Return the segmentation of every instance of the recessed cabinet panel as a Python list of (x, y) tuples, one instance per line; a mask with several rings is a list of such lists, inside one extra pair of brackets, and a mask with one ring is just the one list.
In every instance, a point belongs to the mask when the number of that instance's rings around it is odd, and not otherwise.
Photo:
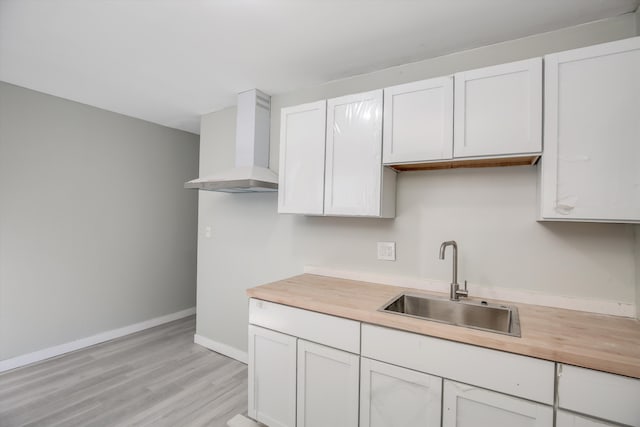
[(360, 423), (360, 427), (439, 427), (441, 420), (441, 397), (442, 379), (434, 376), (365, 358), (361, 358)]
[(553, 425), (553, 407), (480, 388), (445, 380), (443, 390), (443, 427), (507, 426), (512, 427), (548, 427)]
[(325, 207), (324, 211), (326, 215), (369, 216), (381, 216), (382, 160), (382, 90), (369, 92), (327, 100), (327, 122), (325, 176)]
[(295, 427), (296, 407), (296, 338), (283, 334), (251, 325), (249, 325), (249, 359), (248, 412), (249, 416), (272, 427)]
[(540, 57), (528, 60), (515, 62), (455, 74), (454, 154), (455, 158), (486, 156), (511, 156), (521, 154), (539, 153), (542, 149), (542, 61)]
[(297, 427), (358, 427), (359, 365), (359, 355), (345, 352), (299, 339), (298, 350), (297, 409)]
[(400, 85), (384, 89), (384, 111), (383, 160), (384, 164), (390, 164), (448, 159), (452, 159), (453, 135), (453, 77), (449, 76)]
[(540, 198), (542, 219), (585, 221), (626, 222), (640, 222), (640, 77), (640, 37), (545, 56), (545, 151), (541, 167)]
[(279, 178), (278, 212), (317, 215), (323, 215), (324, 188), (325, 130), (326, 126), (326, 100), (281, 109), (280, 161)]
[(559, 407), (565, 409), (593, 416), (602, 419), (628, 425), (640, 426), (640, 379), (631, 378), (559, 363), (558, 382), (558, 397)]

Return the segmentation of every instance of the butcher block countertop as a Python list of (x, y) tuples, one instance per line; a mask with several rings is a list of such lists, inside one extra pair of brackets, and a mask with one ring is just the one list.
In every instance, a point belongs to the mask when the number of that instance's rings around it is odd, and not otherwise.
[(250, 297), (359, 321), (450, 340), (583, 367), (636, 378), (640, 378), (640, 321), (627, 318), (540, 306), (506, 302), (518, 308), (521, 328), (521, 338), (516, 337), (376, 311), (384, 304), (399, 293), (406, 291), (418, 292), (442, 297), (442, 294), (407, 288), (308, 274), (305, 274), (249, 289), (246, 294)]

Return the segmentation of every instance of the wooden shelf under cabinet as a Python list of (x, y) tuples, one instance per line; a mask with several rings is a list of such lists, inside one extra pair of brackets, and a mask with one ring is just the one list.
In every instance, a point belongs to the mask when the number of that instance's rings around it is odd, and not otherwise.
[(535, 165), (538, 161), (541, 155), (531, 155), (533, 156), (517, 157), (494, 158), (488, 159), (466, 159), (439, 161), (434, 162), (387, 165), (397, 171), (409, 171), (432, 170), (444, 169), (465, 168), (474, 168), (495, 167), (512, 166)]

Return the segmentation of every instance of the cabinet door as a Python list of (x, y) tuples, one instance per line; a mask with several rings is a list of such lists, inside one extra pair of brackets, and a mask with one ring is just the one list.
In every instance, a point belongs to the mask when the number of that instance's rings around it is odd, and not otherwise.
[(443, 427), (509, 426), (514, 427), (548, 427), (553, 425), (553, 407), (518, 398), (509, 396), (485, 389), (445, 380), (443, 390)]
[(360, 427), (413, 427), (440, 426), (441, 418), (441, 395), (442, 379), (437, 377), (365, 358), (361, 358)]
[(281, 109), (280, 152), (278, 202), (278, 212), (317, 215), (323, 215), (324, 190), (326, 109), (326, 100)]
[(325, 177), (325, 215), (365, 216), (381, 216), (382, 168), (382, 90), (369, 92), (327, 100), (326, 172)]
[(542, 58), (535, 58), (529, 60), (514, 62), (455, 74), (454, 153), (454, 157), (497, 156), (510, 156), (542, 152)]
[(295, 427), (296, 407), (296, 339), (297, 338), (251, 325), (249, 325), (249, 358), (248, 371), (249, 375), (248, 396), (248, 415), (256, 420), (266, 424), (271, 427)]
[(354, 354), (305, 341), (299, 339), (298, 352), (297, 427), (336, 427), (347, 426), (356, 427), (358, 423), (359, 367), (359, 356)]
[(558, 410), (557, 414), (556, 423), (556, 427), (612, 427), (619, 426), (619, 424), (615, 424), (585, 416), (561, 410)]
[(400, 85), (384, 89), (383, 163), (390, 164), (412, 162), (419, 162), (452, 158), (453, 142), (453, 77), (449, 76)]
[(624, 40), (545, 56), (545, 149), (541, 168), (540, 197), (542, 219), (585, 221), (640, 222), (640, 111), (640, 37)]
[(564, 409), (627, 425), (640, 426), (640, 379), (633, 378), (564, 364), (558, 364), (558, 378), (557, 383), (558, 407)]

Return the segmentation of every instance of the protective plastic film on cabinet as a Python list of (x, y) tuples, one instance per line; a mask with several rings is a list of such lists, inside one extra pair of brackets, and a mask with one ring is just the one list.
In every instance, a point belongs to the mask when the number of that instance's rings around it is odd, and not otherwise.
[(325, 173), (325, 193), (324, 214), (329, 215), (391, 217), (395, 216), (395, 171), (382, 167), (382, 90), (374, 91), (330, 99), (327, 104), (327, 125)]
[(640, 219), (640, 124), (640, 37), (622, 40), (553, 54), (545, 56), (545, 150), (540, 169), (540, 220), (639, 223)]

